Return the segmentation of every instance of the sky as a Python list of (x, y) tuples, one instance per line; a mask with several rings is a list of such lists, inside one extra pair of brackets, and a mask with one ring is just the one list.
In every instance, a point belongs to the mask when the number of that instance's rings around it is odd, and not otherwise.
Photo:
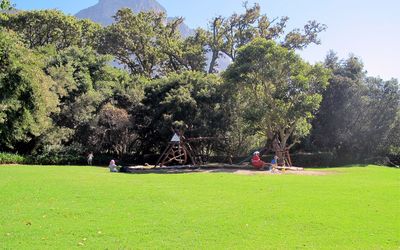
[[(400, 40), (400, 0), (265, 0), (249, 0), (249, 4), (257, 2), (261, 5), (262, 11), (272, 18), (284, 16), (289, 16), (288, 30), (295, 28), (302, 28), (308, 20), (315, 20), (328, 26), (327, 30), (320, 35), (322, 45), (313, 45), (300, 52), (303, 58), (312, 63), (323, 60), (330, 49), (335, 51), (340, 58), (345, 58), (352, 54), (361, 58), (369, 75), (374, 76), (379, 76), (386, 80), (393, 77), (400, 80), (400, 52), (399, 48)], [(235, 12), (239, 13), (243, 12), (242, 0), (203, 0), (199, 1), (193, 0), (158, 0), (158, 2), (166, 8), (169, 16), (181, 16), (185, 18), (185, 23), (192, 28), (201, 27), (206, 28), (209, 21), (217, 15), (228, 16)], [(99, 0), (12, 0), (18, 9), (39, 9), (54, 8), (59, 9), (69, 14), (75, 14), (80, 10), (96, 4)]]

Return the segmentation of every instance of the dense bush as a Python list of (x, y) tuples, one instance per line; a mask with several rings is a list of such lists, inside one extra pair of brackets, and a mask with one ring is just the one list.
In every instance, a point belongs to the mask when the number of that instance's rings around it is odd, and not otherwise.
[(79, 155), (59, 154), (42, 154), (44, 155), (39, 155), (30, 157), (30, 163), (34, 164), (43, 165), (81, 165), (86, 164), (86, 160), (85, 157)]
[(388, 156), (389, 164), (387, 165), (396, 166), (400, 166), (400, 154), (395, 155), (393, 154), (389, 155)]
[(16, 154), (4, 153), (0, 153), (0, 164), (24, 164), (28, 163), (28, 159), (26, 157)]
[[(33, 164), (42, 165), (87, 165), (87, 156), (77, 153), (45, 153), (47, 154), (42, 154), (29, 157), (29, 163)], [(128, 166), (138, 164), (143, 164), (141, 159), (139, 159), (132, 155), (127, 154), (119, 156), (111, 154), (96, 154), (95, 152), (92, 165), (97, 166), (107, 166), (112, 159), (114, 159), (118, 165)]]

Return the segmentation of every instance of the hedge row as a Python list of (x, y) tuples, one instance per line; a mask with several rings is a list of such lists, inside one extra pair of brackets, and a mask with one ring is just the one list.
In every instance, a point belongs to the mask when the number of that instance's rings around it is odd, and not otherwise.
[[(87, 165), (87, 159), (85, 155), (81, 155), (77, 154), (76, 155), (70, 154), (50, 154), (31, 156), (24, 156), (16, 154), (8, 153), (0, 153), (0, 164), (24, 164), (47, 165)], [(115, 159), (119, 165), (128, 165), (133, 164), (138, 161), (135, 157), (128, 155), (122, 157), (118, 157), (113, 155), (99, 154), (94, 156), (93, 165), (104, 166), (108, 165), (111, 159)]]
[(64, 155), (56, 155), (48, 156), (50, 155), (40, 156), (25, 156), (17, 154), (7, 153), (0, 153), (0, 164), (28, 164), (51, 165), (69, 165), (73, 164), (77, 165), (77, 164), (81, 165), (81, 164), (85, 163), (85, 158), (80, 156)]
[(30, 164), (47, 165), (82, 165), (86, 163), (86, 161), (85, 157), (77, 155), (60, 155), (56, 154), (58, 155), (42, 155), (34, 156), (30, 157)]

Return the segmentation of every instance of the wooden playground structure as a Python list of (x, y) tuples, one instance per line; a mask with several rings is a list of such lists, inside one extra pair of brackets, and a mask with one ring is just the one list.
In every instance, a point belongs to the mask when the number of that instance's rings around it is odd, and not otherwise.
[(183, 131), (176, 131), (164, 151), (161, 155), (156, 164), (155, 167), (159, 166), (160, 167), (166, 166), (168, 164), (174, 163), (180, 165), (184, 165), (189, 162), (193, 165), (197, 165), (195, 158), (195, 155), (191, 146), (185, 139)]
[[(209, 137), (187, 138), (185, 136), (183, 130), (173, 130), (173, 135), (167, 146), (162, 153), (153, 168), (194, 168), (207, 167), (207, 165), (194, 149), (191, 144), (196, 142), (217, 139), (214, 137)], [(278, 160), (278, 161), (273, 164), (267, 163), (274, 170), (278, 169), (284, 171), (289, 170), (302, 170), (302, 168), (294, 167), (290, 155), (289, 148), (282, 146), (279, 140), (275, 137), (270, 146), (259, 150), (263, 153), (273, 151)], [(229, 163), (231, 164), (222, 164), (220, 165), (226, 168), (249, 168), (249, 163), (248, 165), (249, 158), (246, 158), (245, 160), (237, 164)]]

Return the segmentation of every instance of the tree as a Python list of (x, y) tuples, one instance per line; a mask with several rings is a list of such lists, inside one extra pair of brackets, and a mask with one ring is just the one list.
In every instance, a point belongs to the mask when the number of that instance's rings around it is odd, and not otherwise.
[(205, 72), (206, 66), (207, 66), (206, 59), (207, 61), (206, 54), (208, 50), (206, 49), (207, 43), (207, 37), (206, 32), (200, 28), (195, 31), (194, 35), (188, 37), (184, 40), (180, 46), (180, 48), (176, 51), (178, 55), (181, 53), (180, 59), (180, 65), (184, 65), (184, 69), (188, 70), (201, 72)]
[(52, 126), (52, 121), (49, 116), (57, 112), (57, 99), (55, 94), (51, 92), (51, 88), (55, 85), (52, 79), (45, 75), (42, 69), (44, 65), (42, 58), (24, 46), (14, 33), (5, 31), (1, 29), (0, 32), (0, 130), (0, 151), (10, 151), (29, 152), (35, 145), (38, 138), (46, 132), (46, 130)]
[(137, 135), (133, 129), (132, 118), (125, 109), (116, 107), (110, 103), (106, 103), (101, 109), (97, 117), (92, 123), (93, 128), (89, 140), (92, 147), (96, 149), (97, 152), (110, 153), (115, 153), (119, 155), (130, 153), (132, 144), (137, 140)]
[(208, 73), (214, 73), (216, 72), (215, 68), (217, 65), (217, 60), (220, 56), (221, 52), (224, 42), (223, 37), (224, 33), (222, 23), (223, 25), (223, 18), (221, 17), (218, 17), (214, 18), (210, 26), (211, 31), (209, 31), (209, 39), (208, 46), (210, 47), (211, 53), (211, 59), (208, 71)]
[(300, 50), (305, 48), (309, 45), (311, 44), (315, 44), (319, 45), (320, 41), (318, 37), (318, 34), (326, 30), (327, 26), (323, 24), (321, 24), (314, 20), (310, 21), (308, 21), (304, 26), (303, 30), (301, 30), (297, 28), (289, 32), (285, 37), (284, 41), (281, 43), (283, 47), (290, 49), (298, 49)]
[(313, 130), (310, 139), (313, 146), (323, 150), (334, 152), (338, 154), (343, 158), (348, 157), (354, 159), (364, 159), (387, 153), (391, 145), (398, 144), (391, 138), (391, 134), (398, 128), (398, 119), (400, 98), (399, 85), (396, 79), (384, 81), (382, 79), (373, 77), (367, 77), (361, 60), (355, 56), (351, 56), (344, 60), (340, 60), (332, 51), (327, 57), (325, 61), (325, 65), (332, 70), (329, 87), (323, 93), (323, 101), (319, 112), (313, 124)]
[(12, 5), (10, 0), (1, 0), (0, 3), (0, 9), (1, 11), (5, 10), (8, 11), (6, 10), (11, 10), (13, 6), (14, 5)]
[(115, 23), (105, 28), (101, 40), (98, 50), (102, 53), (114, 55), (119, 63), (127, 67), (132, 74), (136, 74), (151, 78), (159, 76), (163, 76), (171, 72), (181, 72), (185, 70), (200, 70), (205, 64), (204, 50), (205, 44), (205, 37), (201, 30), (197, 31), (196, 35), (185, 40), (181, 36), (179, 30), (179, 25), (184, 21), (181, 17), (168, 22), (164, 13), (148, 12), (133, 13), (131, 9), (123, 9), (118, 11), (115, 17)]
[(96, 34), (101, 29), (100, 25), (88, 20), (79, 20), (75, 17), (63, 13), (57, 10), (41, 10), (37, 11), (23, 11), (12, 14), (8, 14), (6, 19), (0, 21), (0, 25), (16, 32), (21, 36), (30, 49), (51, 44), (55, 46), (58, 49), (63, 49), (72, 46), (91, 46), (95, 44)]
[[(44, 71), (53, 79), (55, 83), (52, 90), (58, 96), (60, 112), (51, 116), (55, 125), (45, 136), (41, 137), (41, 145), (55, 145), (55, 148), (73, 143), (79, 144), (86, 148), (94, 150), (89, 140), (96, 120), (100, 111), (105, 104), (112, 102), (121, 95), (130, 94), (131, 89), (134, 87), (128, 74), (122, 70), (114, 68), (109, 65), (111, 58), (110, 56), (99, 55), (96, 51), (88, 47), (81, 48), (73, 47), (68, 48), (62, 51), (56, 52), (54, 48), (48, 47), (40, 51), (49, 58)], [(130, 98), (134, 101), (134, 97)]]
[(399, 138), (391, 138), (398, 130), (400, 126), (399, 120), (400, 108), (400, 87), (397, 79), (393, 79), (385, 81), (377, 77), (367, 77), (366, 81), (367, 91), (366, 95), (368, 99), (364, 110), (366, 114), (359, 123), (358, 135), (355, 137), (361, 137), (362, 141), (358, 148), (362, 155), (374, 156), (375, 155), (382, 156), (390, 153), (390, 149), (394, 147), (400, 148)]
[(171, 138), (171, 128), (185, 128), (187, 136), (198, 137), (223, 136), (225, 115), (220, 108), (221, 97), (220, 93), (221, 81), (219, 77), (212, 75), (205, 75), (204, 73), (187, 71), (181, 74), (172, 73), (165, 78), (153, 80), (144, 90), (145, 95), (142, 104), (142, 111), (137, 115), (143, 119), (140, 123), (140, 132), (143, 150), (146, 152), (161, 153), (158, 151), (161, 150)]
[(254, 39), (259, 37), (280, 42), (282, 46), (292, 49), (303, 49), (312, 43), (319, 44), (318, 34), (326, 29), (326, 26), (315, 21), (310, 21), (304, 26), (304, 30), (296, 29), (289, 32), (283, 39), (282, 36), (285, 31), (286, 24), (289, 19), (288, 17), (276, 18), (272, 20), (266, 15), (261, 13), (260, 5), (256, 3), (250, 8), (245, 1), (244, 7), (246, 11), (242, 14), (234, 14), (227, 18), (219, 16), (214, 18), (210, 23), (208, 32), (209, 40), (208, 45), (212, 54), (208, 72), (213, 74), (217, 65), (217, 59), (224, 54), (228, 56), (232, 61), (236, 61), (237, 52), (239, 48), (245, 45)]
[(8, 18), (6, 13), (14, 8), (10, 0), (1, 0), (0, 3), (0, 22), (3, 21), (7, 20)]
[(257, 133), (265, 143), (268, 139), (279, 138), (281, 150), (292, 147), (303, 137), (308, 134), (311, 128), (311, 123), (322, 99), (321, 92), (327, 85), (329, 73), (321, 64), (311, 65), (305, 62), (292, 51), (278, 45), (274, 42), (263, 38), (258, 38), (239, 49), (236, 61), (229, 67), (224, 75), (227, 83), (225, 87), (228, 91), (224, 94), (236, 104), (231, 108), (231, 112), (240, 114), (242, 119), (246, 122), (245, 129), (250, 133)]

